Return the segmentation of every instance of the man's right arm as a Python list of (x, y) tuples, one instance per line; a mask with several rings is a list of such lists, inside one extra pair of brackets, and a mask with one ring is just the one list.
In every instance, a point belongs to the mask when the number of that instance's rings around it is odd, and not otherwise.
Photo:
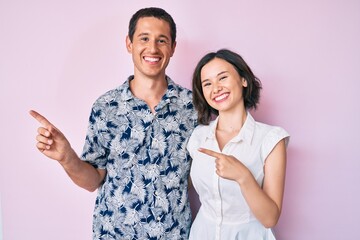
[(104, 179), (106, 174), (106, 170), (102, 169), (98, 169), (94, 167), (90, 164), (81, 160), (72, 148), (69, 142), (61, 131), (59, 130), (43, 116), (35, 111), (31, 110), (30, 115), (34, 117), (41, 125), (38, 129), (38, 134), (36, 138), (37, 142), (37, 147), (39, 151), (49, 158), (58, 161), (75, 184), (89, 191), (95, 191), (102, 183)]

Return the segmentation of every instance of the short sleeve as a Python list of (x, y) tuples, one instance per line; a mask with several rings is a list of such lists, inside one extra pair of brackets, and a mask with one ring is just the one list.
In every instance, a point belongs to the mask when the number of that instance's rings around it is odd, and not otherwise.
[(194, 153), (197, 152), (197, 151), (200, 146), (200, 142), (203, 137), (204, 133), (204, 130), (206, 130), (206, 126), (200, 125), (198, 125), (194, 130), (191, 135), (188, 141), (187, 145), (187, 149), (189, 153), (192, 158), (194, 157)]
[(196, 136), (195, 129), (191, 135), (188, 141), (187, 146), (187, 150), (189, 153), (191, 157), (192, 158), (193, 158), (193, 154), (194, 150), (196, 147), (195, 148), (196, 142), (195, 140)]
[(102, 133), (102, 129), (101, 125), (103, 125), (98, 111), (93, 107), (89, 118), (89, 122), (84, 146), (81, 158), (84, 161), (88, 162), (96, 168), (105, 169), (107, 161), (107, 151), (104, 144)]
[(290, 136), (283, 128), (279, 127), (273, 127), (267, 134), (264, 139), (261, 149), (261, 158), (262, 158), (264, 162), (265, 160), (271, 152), (278, 142), (279, 142), (283, 139), (285, 140), (285, 144), (287, 148)]

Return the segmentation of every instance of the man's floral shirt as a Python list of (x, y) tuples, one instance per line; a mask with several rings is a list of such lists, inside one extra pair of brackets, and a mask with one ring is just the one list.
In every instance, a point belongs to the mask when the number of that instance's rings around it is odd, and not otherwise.
[(188, 199), (187, 184), (191, 159), (186, 149), (187, 142), (196, 124), (196, 114), (192, 104), (191, 92), (175, 83), (167, 77), (168, 89), (161, 101), (156, 107), (154, 115), (145, 102), (133, 96), (129, 87), (129, 82), (133, 79), (132, 75), (123, 85), (102, 95), (94, 104), (90, 115), (88, 131), (82, 156), (83, 160), (88, 162), (97, 168), (106, 169), (107, 173), (103, 185), (99, 188), (94, 212), (93, 227), (93, 239), (163, 239), (170, 240), (187, 239), (191, 222), (191, 213)]

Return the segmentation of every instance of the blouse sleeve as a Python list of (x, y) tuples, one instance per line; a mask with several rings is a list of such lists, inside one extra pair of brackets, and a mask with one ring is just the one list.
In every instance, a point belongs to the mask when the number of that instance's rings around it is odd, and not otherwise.
[(191, 157), (192, 159), (200, 146), (200, 140), (203, 139), (204, 130), (204, 126), (203, 125), (199, 125), (196, 127), (195, 128), (190, 137), (187, 144), (187, 149)]
[(192, 133), (188, 141), (187, 146), (188, 147), (186, 147), (191, 157), (192, 158), (193, 158), (193, 154), (195, 147), (196, 140), (195, 142), (196, 134), (196, 128)]
[(271, 152), (278, 142), (279, 142), (283, 139), (285, 140), (285, 144), (287, 148), (290, 136), (283, 128), (279, 127), (273, 127), (268, 133), (265, 137), (261, 148), (261, 155), (264, 162), (265, 160)]

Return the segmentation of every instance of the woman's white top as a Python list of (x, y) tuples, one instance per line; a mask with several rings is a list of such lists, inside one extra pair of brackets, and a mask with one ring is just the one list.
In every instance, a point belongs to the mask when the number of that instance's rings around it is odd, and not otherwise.
[(216, 173), (215, 164), (215, 159), (198, 151), (198, 148), (205, 148), (228, 155), (232, 155), (243, 163), (251, 172), (260, 186), (262, 186), (264, 175), (264, 165), (267, 157), (278, 142), (285, 138), (287, 144), (290, 135), (282, 128), (268, 125), (261, 123), (255, 121), (251, 115), (247, 112), (247, 117), (245, 122), (238, 135), (236, 136), (225, 145), (222, 151), (220, 151), (215, 135), (218, 118), (207, 125), (200, 125), (195, 129), (190, 138), (187, 147), (193, 160), (190, 173), (193, 185), (199, 196), (201, 206), (197, 215), (192, 225), (189, 239), (194, 240), (204, 239), (209, 240), (273, 240), (275, 238), (271, 230), (266, 228), (255, 218), (243, 196), (239, 186), (236, 182), (219, 177)]

